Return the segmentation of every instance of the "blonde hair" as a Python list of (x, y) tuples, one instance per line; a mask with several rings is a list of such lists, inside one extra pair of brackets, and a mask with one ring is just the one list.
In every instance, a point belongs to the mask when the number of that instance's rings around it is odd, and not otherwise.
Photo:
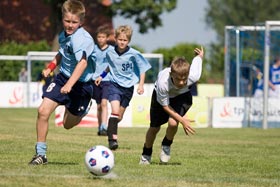
[(171, 63), (171, 72), (174, 76), (174, 74), (181, 76), (187, 76), (189, 75), (190, 65), (184, 57), (175, 57)]
[(76, 0), (68, 0), (64, 2), (62, 6), (62, 15), (63, 17), (66, 13), (70, 13), (76, 15), (80, 18), (81, 22), (83, 22), (85, 17), (85, 8), (84, 4), (80, 1)]
[(126, 35), (129, 41), (131, 40), (132, 35), (133, 31), (131, 27), (127, 25), (121, 25), (123, 26), (119, 26), (115, 31), (115, 36), (116, 38), (122, 33)]

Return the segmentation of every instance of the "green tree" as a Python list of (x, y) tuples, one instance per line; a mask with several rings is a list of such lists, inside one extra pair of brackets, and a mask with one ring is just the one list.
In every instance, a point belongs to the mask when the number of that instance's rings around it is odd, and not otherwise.
[(139, 32), (141, 33), (145, 33), (150, 29), (154, 29), (158, 27), (158, 26), (162, 26), (162, 22), (160, 16), (160, 15), (165, 12), (169, 12), (176, 8), (177, 0), (120, 0), (118, 1), (113, 1), (113, 3), (111, 7), (112, 13), (114, 15), (118, 15), (122, 16), (126, 18), (134, 18), (135, 22), (139, 25)]
[[(39, 42), (30, 42), (26, 44), (21, 44), (14, 42), (6, 42), (0, 43), (0, 54), (3, 55), (26, 55), (28, 51), (50, 51), (50, 46), (48, 45), (46, 41), (41, 41)], [(22, 67), (26, 67), (26, 62), (24, 61), (16, 61), (11, 60), (7, 61), (0, 61), (0, 81), (17, 81), (18, 79), (18, 74), (20, 71)], [(32, 64), (32, 80), (35, 81), (38, 74), (43, 69), (44, 65), (42, 62), (37, 62), (33, 61)]]
[[(190, 63), (195, 56), (194, 49), (198, 47), (199, 49), (200, 47), (200, 45), (199, 44), (191, 43), (180, 43), (170, 48), (160, 48), (153, 51), (153, 53), (159, 53), (163, 54), (164, 58), (164, 62), (163, 66), (166, 67), (170, 66), (170, 64), (174, 57), (180, 57), (178, 56), (184, 57)], [(206, 58), (204, 58), (203, 61), (203, 71), (202, 76), (199, 82), (207, 82), (207, 80), (209, 77), (207, 69), (207, 65), (208, 63)], [(204, 49), (204, 53), (206, 54), (205, 47)]]
[[(215, 82), (222, 82), (224, 74), (224, 32), (225, 26), (230, 25), (236, 26), (243, 25), (263, 25), (266, 20), (280, 20), (279, 1), (277, 0), (265, 0), (267, 1), (259, 0), (249, 0), (245, 1), (229, 0), (208, 0), (208, 6), (206, 9), (206, 16), (205, 18), (207, 25), (215, 30), (217, 34), (217, 41), (210, 46), (209, 58), (210, 72), (212, 76), (212, 80)], [(251, 48), (247, 50), (252, 50)]]
[[(162, 25), (162, 21), (161, 20), (160, 15), (165, 12), (170, 12), (176, 8), (177, 0), (113, 0), (111, 5), (108, 7), (108, 11), (103, 12), (111, 17), (118, 15), (122, 16), (126, 18), (130, 18), (134, 19), (135, 23), (139, 25), (139, 32), (146, 33), (150, 29), (154, 29)], [(61, 20), (61, 9), (60, 11), (62, 5), (65, 0), (43, 0), (44, 2), (49, 4), (53, 13), (52, 19), (52, 23), (58, 27), (57, 24), (61, 25), (58, 20)], [(94, 1), (84, 0), (87, 7), (97, 6), (101, 6), (102, 0)]]
[(219, 42), (223, 42), (224, 36), (224, 29), (226, 25), (256, 25), (263, 24), (267, 20), (280, 20), (280, 5), (278, 0), (248, 0), (244, 1), (230, 0), (208, 0), (208, 4), (209, 6), (206, 10), (206, 23), (216, 31), (218, 36)]

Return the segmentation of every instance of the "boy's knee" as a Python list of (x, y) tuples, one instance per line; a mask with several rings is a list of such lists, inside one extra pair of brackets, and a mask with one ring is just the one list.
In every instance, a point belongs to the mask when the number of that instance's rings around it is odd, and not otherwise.
[(168, 128), (175, 129), (179, 128), (178, 127), (178, 123), (168, 123)]

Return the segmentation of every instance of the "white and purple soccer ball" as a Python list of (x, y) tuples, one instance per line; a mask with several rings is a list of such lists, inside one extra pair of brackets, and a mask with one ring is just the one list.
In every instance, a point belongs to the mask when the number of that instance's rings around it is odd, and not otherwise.
[(108, 174), (109, 173), (110, 173), (114, 166), (114, 155), (112, 151), (108, 148), (105, 146), (101, 145), (97, 145), (92, 147), (86, 152), (85, 157), (85, 164), (88, 171), (92, 174), (96, 176), (103, 176)]

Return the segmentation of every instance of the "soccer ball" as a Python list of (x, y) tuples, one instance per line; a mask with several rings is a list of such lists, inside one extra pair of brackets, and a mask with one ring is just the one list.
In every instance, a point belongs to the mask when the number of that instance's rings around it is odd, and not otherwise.
[(103, 176), (109, 173), (110, 173), (114, 166), (114, 155), (112, 151), (108, 148), (102, 145), (97, 145), (92, 147), (86, 152), (85, 157), (85, 165), (88, 171), (92, 174), (96, 176)]

